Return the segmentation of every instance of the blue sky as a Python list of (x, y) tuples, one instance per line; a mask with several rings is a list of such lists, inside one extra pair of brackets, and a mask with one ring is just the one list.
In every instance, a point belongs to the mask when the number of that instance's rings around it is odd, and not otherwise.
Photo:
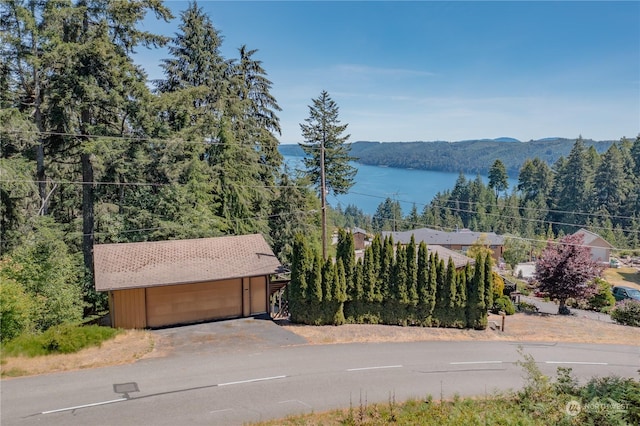
[[(510, 136), (524, 141), (553, 136), (602, 140), (637, 136), (640, 131), (640, 2), (454, 2), (316, 1), (294, 2), (198, 1), (224, 38), (221, 51), (226, 58), (235, 58), (241, 44), (259, 51), (253, 56), (262, 61), (273, 85), (272, 92), (283, 110), (279, 115), (282, 127), (281, 143), (301, 142), (300, 124), (308, 115), (308, 105), (325, 89), (340, 107), (340, 121), (347, 123), (351, 141), (366, 140), (376, 141), (459, 140)], [(169, 56), (165, 49), (148, 50), (140, 48), (135, 60), (146, 69), (150, 79), (162, 78), (160, 60)], [(185, 1), (167, 1), (176, 18), (170, 24), (147, 18), (144, 29), (171, 36), (177, 31), (180, 13), (189, 4)]]

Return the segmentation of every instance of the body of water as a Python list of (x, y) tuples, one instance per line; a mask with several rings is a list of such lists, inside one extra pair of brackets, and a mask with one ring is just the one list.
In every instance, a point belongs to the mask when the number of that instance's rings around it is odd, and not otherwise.
[[(420, 214), (425, 205), (431, 202), (436, 193), (452, 189), (457, 181), (459, 174), (455, 173), (374, 166), (352, 163), (358, 170), (354, 185), (347, 194), (336, 197), (329, 195), (326, 200), (334, 208), (340, 204), (343, 209), (350, 204), (355, 205), (366, 214), (373, 215), (379, 205), (384, 202), (387, 197), (400, 202), (403, 214), (408, 214), (414, 203)], [(285, 162), (292, 168), (303, 169), (302, 157), (284, 156)], [(509, 179), (509, 192), (517, 185), (517, 179)], [(475, 180), (476, 175), (465, 174), (467, 180)], [(484, 183), (488, 185), (488, 177), (482, 176)]]

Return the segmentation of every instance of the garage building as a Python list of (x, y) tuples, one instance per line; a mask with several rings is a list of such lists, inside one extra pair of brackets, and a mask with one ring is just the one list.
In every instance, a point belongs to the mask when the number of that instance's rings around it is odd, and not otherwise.
[(270, 277), (282, 270), (281, 264), (261, 234), (251, 235), (136, 243), (102, 244), (94, 246), (95, 290), (108, 292), (112, 327), (120, 328), (150, 328), (228, 318), (246, 317), (267, 312), (269, 307)]

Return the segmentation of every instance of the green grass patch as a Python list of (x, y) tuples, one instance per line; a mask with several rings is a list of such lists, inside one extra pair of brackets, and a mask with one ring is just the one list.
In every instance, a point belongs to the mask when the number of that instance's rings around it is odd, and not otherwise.
[(2, 357), (19, 356), (34, 357), (52, 354), (71, 353), (76, 352), (87, 347), (95, 346), (99, 346), (102, 342), (110, 339), (121, 332), (121, 330), (94, 325), (86, 326), (81, 326), (69, 324), (64, 324), (55, 326), (40, 334), (23, 334), (2, 345)]
[(302, 425), (345, 425), (349, 426), (372, 425), (401, 425), (442, 426), (479, 425), (546, 425), (550, 424), (544, 419), (536, 418), (522, 409), (516, 402), (509, 398), (496, 396), (483, 400), (479, 400), (467, 398), (450, 401), (435, 402), (431, 398), (410, 400), (402, 403), (387, 403), (373, 404), (326, 412), (294, 416), (269, 422), (259, 423), (259, 425), (270, 426), (281, 425), (285, 426)]

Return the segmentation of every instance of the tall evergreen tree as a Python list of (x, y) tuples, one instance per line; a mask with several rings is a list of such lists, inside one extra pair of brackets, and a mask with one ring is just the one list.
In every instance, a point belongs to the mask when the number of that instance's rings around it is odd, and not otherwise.
[(443, 298), (444, 312), (444, 326), (449, 327), (453, 327), (456, 325), (457, 309), (457, 276), (455, 267), (452, 259), (450, 256), (446, 264), (445, 277), (445, 282), (443, 287), (444, 293)]
[(165, 79), (155, 81), (156, 86), (161, 93), (172, 94), (166, 97), (168, 102), (165, 116), (173, 130), (177, 131), (201, 123), (203, 119), (210, 120), (218, 115), (222, 108), (227, 89), (228, 81), (225, 77), (228, 66), (220, 52), (222, 37), (209, 18), (195, 2), (190, 2), (187, 9), (181, 13), (181, 21), (178, 32), (168, 48), (171, 58), (164, 59), (161, 65), (165, 74)]
[(399, 202), (387, 197), (383, 203), (378, 206), (372, 218), (372, 224), (374, 231), (394, 231), (399, 230), (399, 225), (402, 220), (402, 210)]
[(586, 208), (591, 186), (589, 178), (588, 164), (583, 140), (580, 136), (576, 141), (566, 161), (559, 168), (555, 180), (556, 189), (555, 192), (555, 210), (559, 210), (556, 216), (556, 221), (563, 223), (561, 229), (567, 231), (572, 229), (571, 224), (578, 224), (582, 223), (583, 217), (580, 213), (584, 213)]
[(481, 252), (476, 255), (473, 277), (471, 280), (467, 279), (468, 286), (467, 289), (467, 325), (475, 329), (485, 329), (487, 325), (487, 310), (484, 293), (485, 286), (484, 267), (484, 256)]
[(351, 278), (353, 277), (356, 260), (355, 259), (355, 246), (353, 234), (342, 229), (338, 230), (338, 239), (336, 251), (336, 260), (342, 260), (343, 265), (347, 279), (346, 284), (347, 288), (346, 291), (350, 294), (353, 290), (353, 282)]
[(344, 304), (347, 300), (346, 277), (345, 271), (342, 259), (338, 259), (334, 266), (335, 270), (334, 272), (335, 276), (334, 294), (333, 299), (334, 299), (335, 311), (332, 321), (332, 325), (340, 325), (345, 323)]
[(300, 126), (304, 142), (299, 144), (305, 152), (304, 164), (313, 184), (316, 188), (322, 201), (321, 205), (323, 237), (323, 256), (327, 256), (326, 213), (326, 193), (337, 195), (346, 193), (353, 185), (357, 169), (348, 163), (354, 159), (349, 155), (350, 147), (346, 143), (350, 135), (343, 135), (348, 125), (340, 123), (339, 116), (339, 107), (326, 91), (322, 91), (319, 97), (312, 100), (313, 104), (309, 106), (309, 116)]
[(267, 184), (271, 184), (273, 180), (271, 173), (278, 170), (282, 162), (282, 156), (278, 150), (278, 142), (276, 135), (282, 134), (278, 114), (282, 110), (274, 97), (270, 92), (273, 83), (267, 78), (267, 72), (262, 66), (262, 61), (255, 59), (253, 55), (257, 54), (257, 49), (250, 50), (244, 45), (238, 49), (239, 55), (239, 61), (231, 63), (232, 81), (235, 85), (231, 90), (235, 92), (244, 106), (243, 122), (252, 124), (255, 128), (251, 135), (260, 156), (260, 163), (265, 166), (263, 170), (263, 181)]
[(553, 183), (553, 176), (551, 168), (543, 161), (537, 157), (532, 160), (528, 159), (525, 160), (519, 172), (517, 189), (521, 192), (523, 199), (523, 203), (543, 197), (541, 198), (546, 201), (551, 191)]
[(601, 214), (618, 215), (622, 213), (622, 207), (625, 203), (629, 189), (632, 183), (626, 179), (625, 169), (622, 155), (616, 144), (612, 144), (603, 156), (599, 166), (596, 171), (594, 182), (594, 198), (595, 203), (594, 210)]
[(484, 292), (485, 306), (488, 311), (493, 305), (493, 272), (492, 267), (493, 263), (491, 255), (487, 254), (484, 260)]
[(456, 297), (455, 301), (456, 311), (456, 321), (457, 325), (461, 328), (466, 328), (467, 326), (466, 308), (467, 302), (467, 296), (466, 292), (467, 284), (467, 269), (465, 268), (457, 272), (456, 289)]
[(408, 296), (408, 303), (412, 309), (416, 307), (418, 302), (417, 277), (417, 259), (416, 242), (414, 236), (412, 235), (409, 243), (406, 248), (406, 284)]
[(308, 279), (309, 271), (313, 266), (313, 259), (310, 251), (302, 234), (297, 234), (294, 238), (291, 260), (291, 279), (287, 287), (289, 310), (291, 317), (291, 321), (295, 323), (304, 322), (308, 304), (307, 299), (309, 292), (309, 284)]
[(390, 291), (391, 283), (393, 276), (394, 250), (394, 244), (391, 236), (385, 237), (383, 245), (381, 246), (380, 269), (379, 275), (380, 277), (380, 290), (383, 301), (390, 297), (392, 292)]
[(489, 187), (495, 191), (496, 199), (497, 201), (499, 194), (499, 192), (507, 190), (509, 186), (508, 181), (508, 177), (504, 163), (500, 160), (496, 159), (489, 170)]

